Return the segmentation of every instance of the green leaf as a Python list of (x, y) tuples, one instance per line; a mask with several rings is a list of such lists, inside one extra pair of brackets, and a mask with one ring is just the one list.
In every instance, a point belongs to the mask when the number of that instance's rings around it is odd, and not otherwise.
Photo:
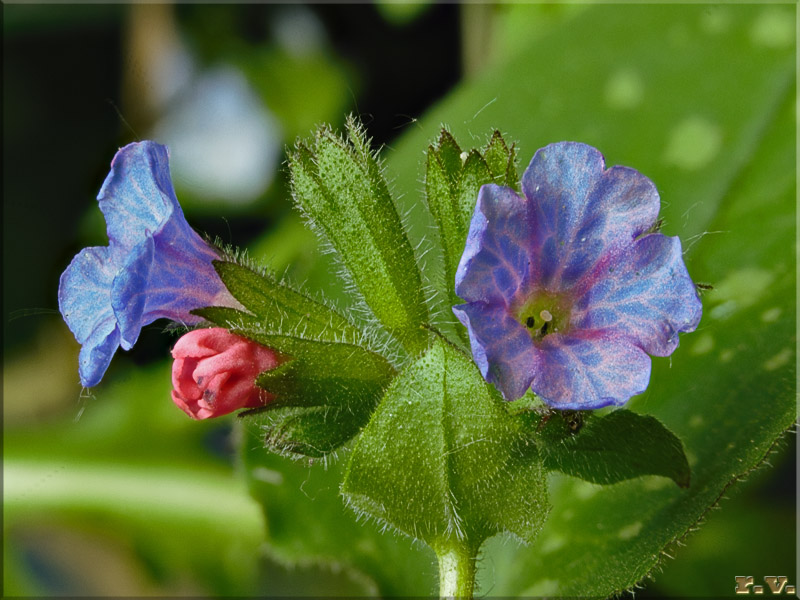
[[(354, 403), (358, 400), (374, 399), (373, 406), (379, 400), (384, 389), (395, 374), (394, 368), (381, 356), (358, 346), (336, 343), (306, 342), (288, 342), (281, 340), (276, 344), (285, 350), (293, 350), (294, 359), (273, 370), (265, 372), (259, 376), (257, 383), (268, 391), (279, 396), (271, 405), (280, 406), (329, 406), (354, 409)], [(256, 336), (268, 343), (275, 343), (278, 336)], [(292, 348), (289, 343), (296, 344)]]
[[(221, 279), (233, 296), (249, 311), (255, 315), (263, 330), (325, 341), (355, 341), (363, 337), (362, 332), (331, 307), (311, 299), (300, 292), (266, 274), (260, 274), (246, 267), (233, 262), (215, 261), (214, 266)], [(230, 312), (213, 311), (209, 313), (195, 312), (202, 316), (215, 315), (215, 321), (225, 316), (242, 318), (241, 314)]]
[(227, 307), (206, 307), (192, 310), (191, 313), (219, 326), (231, 329), (235, 328), (241, 330), (251, 329), (255, 331), (261, 330), (261, 322), (259, 318), (238, 309)]
[(576, 432), (565, 425), (563, 419), (551, 418), (541, 432), (541, 449), (545, 467), (595, 483), (609, 484), (645, 475), (660, 475), (671, 478), (678, 486), (685, 488), (689, 486), (690, 468), (680, 440), (657, 419), (651, 416), (642, 416), (622, 408), (602, 417), (591, 416), (587, 423)]
[(412, 354), (422, 351), (427, 345), (428, 332), (422, 328), (428, 318), (421, 280), (415, 257), (376, 158), (370, 152), (368, 141), (360, 129), (351, 118), (348, 122), (348, 140), (343, 140), (325, 127), (320, 129), (313, 141), (298, 144), (290, 154), (289, 162), (293, 195), (297, 204), (312, 226), (336, 250), (356, 289), (383, 326)]
[(312, 341), (293, 337), (233, 329), (233, 333), (240, 333), (261, 344), (276, 350), (293, 359), (277, 369), (261, 374), (256, 382), (277, 397), (266, 406), (251, 413), (251, 418), (264, 432), (264, 443), (267, 448), (295, 458), (306, 456), (314, 458), (328, 454), (356, 435), (366, 423), (394, 374), (394, 369), (384, 357), (356, 345)]
[(489, 390), (472, 361), (457, 350), (439, 340), (427, 353), (395, 379), (353, 450), (342, 489), (347, 502), (357, 513), (369, 516), (426, 543), (439, 552), (458, 544), (476, 550), (485, 539), (503, 530), (530, 542), (535, 538), (547, 514), (545, 474), (536, 447), (525, 433), (525, 421), (510, 416), (501, 400)]
[[(427, 168), (425, 182), (428, 207), (436, 223), (444, 254), (444, 277), (448, 289), (454, 286), (456, 268), (461, 255), (466, 238), (468, 221), (464, 218), (457, 193), (462, 167), (459, 148), (450, 134), (443, 130), (440, 136), (439, 149), (429, 145), (427, 159)], [(451, 291), (449, 295), (451, 302), (455, 295)]]
[(283, 407), (275, 406), (246, 418), (262, 430), (261, 444), (265, 449), (295, 459), (308, 458), (312, 459), (323, 458), (339, 448), (357, 434), (369, 416), (368, 410), (363, 410), (360, 405), (357, 412), (326, 406), (295, 406)]
[(452, 135), (448, 130), (443, 128), (440, 132), (436, 147), (429, 146), (429, 155), (432, 153), (437, 159), (441, 163), (441, 167), (446, 175), (451, 186), (457, 184), (459, 178), (463, 163), (461, 156), (462, 150)]

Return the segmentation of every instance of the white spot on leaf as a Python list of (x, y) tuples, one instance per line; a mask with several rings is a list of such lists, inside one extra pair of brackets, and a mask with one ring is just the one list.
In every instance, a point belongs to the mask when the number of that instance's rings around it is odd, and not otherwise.
[(704, 354), (712, 350), (714, 346), (714, 339), (710, 334), (706, 333), (699, 337), (690, 350), (691, 354), (695, 355), (699, 355)]
[(542, 579), (519, 595), (522, 597), (545, 597), (558, 595), (559, 590), (558, 581), (549, 579)]
[(751, 39), (754, 44), (771, 48), (780, 48), (787, 47), (793, 44), (795, 37), (795, 23), (790, 11), (777, 7), (771, 7), (764, 10), (753, 23), (750, 32)]
[(561, 548), (566, 542), (565, 538), (556, 534), (551, 535), (543, 541), (541, 549), (542, 554), (546, 554), (557, 550)]
[(717, 7), (707, 7), (703, 12), (701, 16), (700, 23), (701, 28), (705, 33), (714, 35), (723, 33), (729, 29), (731, 18), (730, 11), (726, 8), (715, 6)]
[(725, 319), (738, 310), (744, 309), (756, 304), (772, 282), (774, 277), (772, 273), (758, 268), (751, 267), (738, 270), (731, 273), (711, 290), (708, 295), (709, 301), (718, 304), (710, 312), (711, 317), (718, 319)]
[(781, 314), (783, 310), (779, 307), (773, 307), (763, 312), (760, 317), (762, 322), (769, 323), (777, 321)]
[(632, 109), (640, 105), (644, 96), (644, 85), (640, 76), (636, 71), (629, 69), (620, 69), (612, 74), (605, 85), (604, 96), (606, 103), (610, 108), (619, 110)]
[(283, 476), (280, 472), (261, 467), (257, 467), (251, 471), (252, 478), (263, 482), (275, 485), (280, 485), (284, 482)]
[(595, 485), (585, 481), (581, 481), (576, 483), (575, 488), (575, 495), (577, 498), (585, 500), (590, 498), (596, 494), (600, 488), (600, 485)]
[(662, 477), (653, 477), (649, 478), (646, 478), (643, 483), (643, 489), (650, 491), (654, 491), (663, 489), (675, 485), (668, 478)]
[(697, 170), (707, 165), (717, 156), (722, 144), (722, 133), (718, 125), (699, 115), (693, 115), (680, 122), (671, 132), (664, 153), (664, 161), (685, 170)]
[(618, 532), (618, 537), (623, 540), (628, 540), (633, 538), (637, 536), (640, 532), (643, 526), (642, 522), (638, 521), (623, 528)]
[(788, 364), (792, 357), (792, 350), (788, 347), (783, 349), (763, 363), (764, 370), (773, 371)]

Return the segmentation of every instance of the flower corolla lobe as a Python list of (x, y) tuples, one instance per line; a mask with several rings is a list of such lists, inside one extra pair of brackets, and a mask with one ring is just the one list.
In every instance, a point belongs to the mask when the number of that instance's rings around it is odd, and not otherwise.
[(159, 318), (168, 318), (186, 325), (197, 324), (202, 320), (189, 312), (193, 309), (218, 304), (230, 305), (235, 302), (214, 270), (212, 261), (219, 258), (217, 251), (204, 241), (188, 224), (179, 205), (170, 179), (167, 148), (154, 142), (131, 143), (119, 150), (98, 196), (99, 205), (106, 218), (109, 246), (85, 248), (76, 256), (61, 276), (58, 295), (60, 311), (80, 345), (79, 370), (82, 385), (90, 387), (99, 383), (118, 347), (129, 350), (138, 338), (141, 328)]
[(172, 351), (173, 358), (172, 379), (173, 385), (172, 398), (176, 405), (192, 418), (199, 420), (221, 416), (242, 408), (254, 408), (264, 406), (274, 397), (256, 385), (255, 380), (260, 373), (273, 369), (280, 364), (280, 358), (274, 351), (249, 340), (233, 334), (223, 328), (209, 328), (190, 331), (179, 339)]
[(703, 308), (684, 264), (679, 238), (648, 232), (656, 222), (660, 201), (654, 183), (632, 168), (616, 166), (606, 169), (603, 155), (590, 145), (563, 141), (538, 150), (522, 178), (522, 196), (511, 189), (491, 184), (481, 187), (464, 251), (456, 273), (456, 293), (467, 302), (452, 309), (468, 330), (474, 359), (487, 381), (495, 384), (507, 400), (519, 399), (530, 387), (546, 404), (559, 409), (588, 409), (621, 404), (645, 390), (650, 380), (650, 355), (667, 356), (678, 346), (678, 333), (695, 330)]

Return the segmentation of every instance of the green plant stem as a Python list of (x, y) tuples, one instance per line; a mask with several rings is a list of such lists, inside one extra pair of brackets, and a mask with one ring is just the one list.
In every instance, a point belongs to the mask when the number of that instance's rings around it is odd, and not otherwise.
[(437, 551), (439, 568), (440, 588), (439, 598), (472, 598), (476, 571), (476, 553), (465, 545), (457, 544)]

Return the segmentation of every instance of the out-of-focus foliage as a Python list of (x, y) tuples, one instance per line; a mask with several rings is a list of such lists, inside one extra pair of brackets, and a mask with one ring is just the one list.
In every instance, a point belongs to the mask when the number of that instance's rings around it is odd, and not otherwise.
[[(104, 569), (114, 570), (138, 554), (142, 560), (126, 568), (126, 580), (135, 590), (147, 580), (151, 593), (202, 594), (211, 591), (220, 594), (250, 592), (257, 577), (255, 558), (262, 540), (263, 520), (257, 506), (247, 495), (226, 457), (231, 442), (223, 424), (190, 422), (169, 403), (170, 377), (166, 363), (139, 369), (105, 388), (102, 401), (92, 397), (84, 398), (81, 419), (26, 429), (6, 430), (4, 436), (3, 508), (5, 573), (16, 573), (17, 588), (4, 590), (4, 595), (31, 594), (25, 577), (36, 576), (41, 594), (64, 593), (78, 595), (91, 592), (128, 594), (132, 592), (98, 577)], [(61, 555), (62, 547), (73, 543), (81, 547), (98, 542), (106, 551)]]

